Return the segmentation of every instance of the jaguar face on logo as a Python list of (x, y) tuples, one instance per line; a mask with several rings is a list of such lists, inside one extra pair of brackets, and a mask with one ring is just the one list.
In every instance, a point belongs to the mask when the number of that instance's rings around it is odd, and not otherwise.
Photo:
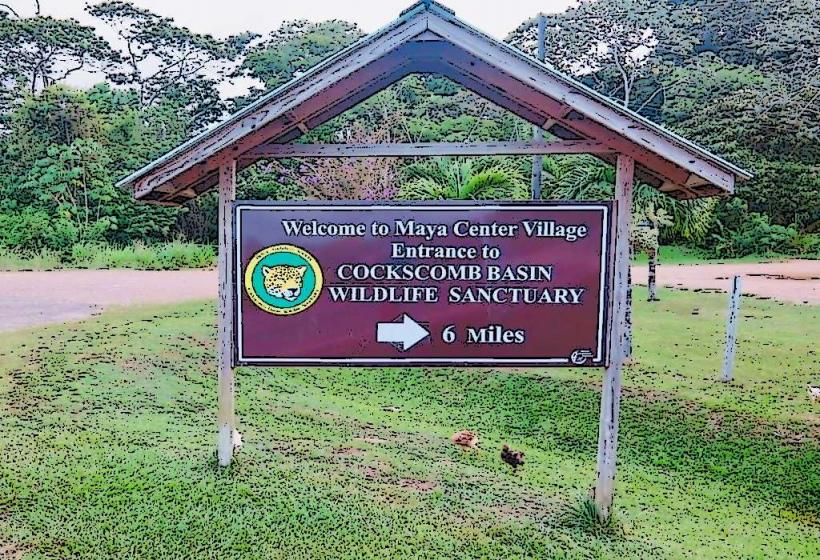
[(308, 309), (319, 299), (323, 285), (323, 276), (321, 268), (315, 258), (304, 249), (291, 245), (276, 245), (260, 251), (250, 260), (244, 275), (245, 291), (253, 303), (259, 308), (271, 314), (284, 316), (295, 315)]
[(297, 267), (285, 265), (271, 266), (262, 266), (265, 290), (268, 294), (276, 298), (281, 298), (291, 302), (297, 300), (302, 290), (304, 276), (308, 269), (305, 265)]

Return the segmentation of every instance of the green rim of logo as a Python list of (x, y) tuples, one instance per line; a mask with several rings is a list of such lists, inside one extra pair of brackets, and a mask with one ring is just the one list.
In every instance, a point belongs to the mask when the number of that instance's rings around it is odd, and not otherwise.
[[(298, 314), (306, 310), (315, 304), (321, 294), (324, 280), (322, 270), (317, 260), (308, 251), (296, 246), (284, 244), (269, 247), (256, 253), (250, 261), (245, 271), (244, 280), (245, 291), (253, 303), (262, 310), (273, 315), (284, 316), (290, 316)], [(269, 294), (266, 289), (263, 269), (277, 266), (303, 267), (307, 269), (304, 275), (301, 292), (297, 298), (291, 301)]]

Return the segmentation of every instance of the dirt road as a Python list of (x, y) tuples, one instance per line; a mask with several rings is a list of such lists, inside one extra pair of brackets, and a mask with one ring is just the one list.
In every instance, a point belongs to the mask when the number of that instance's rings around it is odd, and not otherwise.
[[(819, 305), (820, 301), (820, 261), (795, 260), (786, 262), (766, 263), (711, 264), (697, 265), (668, 265), (658, 267), (658, 285), (662, 286), (695, 289), (711, 289), (727, 291), (731, 284), (732, 277), (736, 275), (742, 276), (742, 290), (743, 294), (793, 303)], [(647, 266), (633, 267), (633, 283), (646, 285), (647, 280)]]
[(70, 270), (66, 271), (32, 272), (0, 272), (0, 332), (17, 330), (39, 325), (75, 321), (99, 314), (109, 307), (150, 304), (161, 304), (189, 300), (200, 300), (217, 298), (217, 280), (215, 271), (168, 271), (98, 270)]
[[(125, 270), (95, 271), (74, 270), (45, 272), (0, 272), (0, 332), (16, 330), (46, 324), (76, 321), (99, 314), (109, 307), (168, 303), (216, 298), (217, 282), (215, 271), (184, 271), (152, 272)], [(820, 304), (820, 261), (791, 261), (782, 263), (709, 265), (661, 266), (658, 273), (660, 286), (726, 290), (734, 274), (744, 275), (743, 293), (795, 303)], [(636, 284), (646, 283), (646, 265), (633, 268), (633, 278)]]

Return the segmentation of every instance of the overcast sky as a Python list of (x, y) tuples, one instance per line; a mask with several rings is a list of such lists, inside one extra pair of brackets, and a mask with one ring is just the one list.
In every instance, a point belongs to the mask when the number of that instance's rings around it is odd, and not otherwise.
[[(293, 19), (307, 19), (318, 21), (329, 19), (342, 19), (358, 23), (365, 32), (373, 31), (395, 19), (403, 9), (412, 4), (414, 0), (308, 0), (302, 1), (284, 0), (136, 0), (135, 4), (169, 17), (197, 32), (225, 36), (248, 30), (263, 34), (278, 27), (281, 22)], [(443, 3), (455, 11), (458, 16), (494, 36), (502, 38), (524, 20), (540, 12), (551, 13), (563, 11), (573, 0), (444, 0)], [(72, 17), (91, 24), (84, 11), (86, 4), (95, 4), (96, 0), (40, 0), (43, 14), (62, 17)], [(3, 0), (24, 17), (33, 13), (35, 0)]]
[[(217, 0), (136, 0), (134, 4), (168, 17), (198, 33), (209, 33), (221, 38), (245, 31), (253, 31), (263, 35), (277, 28), (284, 21), (298, 19), (317, 21), (340, 19), (357, 23), (364, 32), (372, 32), (394, 20), (404, 9), (413, 4), (413, 0)], [(565, 10), (575, 0), (443, 0), (443, 4), (454, 10), (459, 17), (501, 40), (522, 22), (540, 12), (555, 13)], [(99, 22), (85, 13), (85, 5), (97, 3), (101, 0), (40, 0), (42, 14), (57, 17), (72, 17), (90, 25), (100, 26)], [(14, 8), (23, 18), (34, 14), (35, 0), (0, 0)], [(100, 75), (77, 72), (67, 82), (78, 87), (87, 87), (100, 80)], [(236, 95), (244, 92), (251, 83), (246, 80), (238, 80), (233, 83), (223, 85), (223, 95)], [(102, 34), (110, 41), (114, 37), (101, 29)]]

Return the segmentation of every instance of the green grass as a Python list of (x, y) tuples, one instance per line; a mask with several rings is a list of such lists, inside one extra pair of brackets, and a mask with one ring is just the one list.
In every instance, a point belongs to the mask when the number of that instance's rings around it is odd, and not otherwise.
[[(744, 299), (735, 385), (717, 384), (725, 297), (665, 290), (661, 304), (636, 303), (636, 360), (625, 373), (617, 498), (618, 531), (589, 531), (572, 511), (594, 480), (600, 370), (243, 369), (238, 372), (238, 414), (246, 443), (233, 468), (220, 472), (214, 461), (215, 388), (215, 313), (212, 303), (112, 312), (78, 326), (54, 327), (6, 336), (0, 346), (0, 550), (29, 559), (76, 558), (818, 558), (820, 549), (820, 418), (806, 395), (806, 385), (817, 372), (818, 309)], [(481, 450), (467, 454), (449, 444), (449, 434), (466, 427), (479, 432)], [(526, 465), (515, 475), (497, 456), (503, 441), (526, 452)]]
[(59, 269), (64, 267), (61, 257), (58, 253), (47, 250), (43, 250), (35, 254), (28, 254), (24, 255), (16, 251), (6, 248), (0, 247), (0, 271), (39, 270), (52, 270)]
[(114, 247), (102, 244), (76, 244), (71, 249), (70, 254), (62, 255), (51, 251), (45, 250), (33, 255), (24, 255), (13, 250), (0, 248), (0, 271), (35, 270), (52, 270), (64, 268), (104, 269), (172, 270), (183, 269), (210, 268), (216, 266), (216, 252), (212, 246), (176, 241), (152, 245), (139, 243), (123, 247)]
[[(663, 264), (672, 265), (703, 264), (758, 262), (769, 262), (781, 260), (788, 260), (798, 258), (808, 258), (783, 255), (751, 255), (739, 258), (726, 258), (720, 259), (711, 257), (700, 249), (683, 246), (662, 246), (660, 253), (660, 260)], [(636, 254), (633, 260), (633, 264), (645, 264), (649, 261), (645, 253)]]

